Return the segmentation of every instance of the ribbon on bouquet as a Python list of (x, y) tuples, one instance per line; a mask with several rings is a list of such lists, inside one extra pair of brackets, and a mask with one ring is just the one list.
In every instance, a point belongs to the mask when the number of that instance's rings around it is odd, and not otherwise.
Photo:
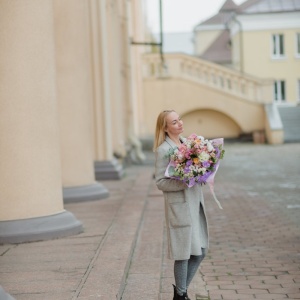
[[(215, 174), (216, 174), (219, 167), (220, 162), (220, 158), (215, 166), (215, 170), (210, 174), (204, 182), (209, 184), (210, 191), (215, 201), (220, 209), (223, 209), (220, 203), (215, 194), (214, 189), (214, 180)], [(180, 180), (180, 177), (174, 176), (174, 173), (176, 165), (173, 161), (172, 162), (171, 160), (166, 169), (165, 174), (166, 177), (173, 178), (179, 180)], [(220, 146), (221, 144), (223, 149), (224, 140), (223, 138), (220, 138), (216, 139), (212, 139), (212, 140), (213, 145)], [(182, 181), (189, 187), (191, 187), (198, 183), (197, 182), (194, 178), (192, 178), (187, 182)], [(221, 153), (218, 154), (221, 155)]]
[[(206, 182), (208, 183), (211, 193), (215, 201), (221, 210), (222, 209), (223, 209), (220, 203), (215, 194), (214, 189), (214, 178), (217, 171), (219, 167), (220, 161), (220, 159), (219, 159), (215, 167), (215, 171), (209, 176)], [(213, 139), (213, 144), (218, 145), (222, 145), (222, 149), (223, 148), (224, 140), (223, 138), (219, 138), (217, 139)]]

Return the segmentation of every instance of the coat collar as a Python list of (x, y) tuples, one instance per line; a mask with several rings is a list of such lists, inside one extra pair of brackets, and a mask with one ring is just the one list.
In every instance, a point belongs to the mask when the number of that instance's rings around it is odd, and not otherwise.
[[(173, 148), (177, 148), (177, 145), (168, 137), (170, 136), (166, 136), (165, 141)], [(180, 136), (180, 139), (183, 143), (185, 140), (186, 139)]]

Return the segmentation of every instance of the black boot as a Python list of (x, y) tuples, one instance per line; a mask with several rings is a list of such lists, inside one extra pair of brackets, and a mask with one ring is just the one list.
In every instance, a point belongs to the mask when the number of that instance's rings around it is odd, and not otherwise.
[(182, 296), (177, 294), (177, 290), (175, 285), (173, 285), (174, 291), (174, 295), (173, 300), (190, 300), (187, 295), (187, 293), (183, 294)]
[(187, 292), (185, 294), (184, 292), (184, 296), (186, 297), (186, 300), (191, 300), (188, 296)]

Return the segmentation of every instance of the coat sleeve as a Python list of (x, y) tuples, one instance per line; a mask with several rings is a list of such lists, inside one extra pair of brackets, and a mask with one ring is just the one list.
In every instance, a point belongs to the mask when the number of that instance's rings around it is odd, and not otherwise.
[(155, 176), (156, 184), (159, 190), (161, 190), (165, 192), (174, 192), (183, 190), (187, 188), (186, 184), (183, 183), (177, 180), (165, 177), (165, 172), (167, 167), (169, 163), (169, 158), (166, 156), (167, 152), (163, 150), (165, 149), (159, 147), (156, 152), (155, 172)]

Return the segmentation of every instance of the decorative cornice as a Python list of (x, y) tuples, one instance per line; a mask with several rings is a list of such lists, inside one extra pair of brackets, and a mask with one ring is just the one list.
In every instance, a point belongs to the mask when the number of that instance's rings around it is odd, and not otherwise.
[(298, 28), (300, 28), (300, 12), (291, 12), (287, 13), (275, 13), (248, 15), (245, 14), (237, 15), (228, 23), (228, 27), (230, 28), (231, 36), (233, 36), (239, 32), (240, 30), (245, 31), (254, 31), (275, 30), (273, 29), (280, 30)]

